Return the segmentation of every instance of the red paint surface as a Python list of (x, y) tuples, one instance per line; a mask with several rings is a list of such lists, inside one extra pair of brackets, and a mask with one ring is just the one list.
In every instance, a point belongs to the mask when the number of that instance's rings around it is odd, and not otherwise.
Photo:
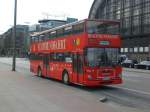
[[(67, 71), (69, 75), (70, 81), (72, 83), (80, 84), (88, 86), (96, 86), (112, 84), (121, 84), (122, 82), (122, 78), (118, 77), (120, 76), (118, 75), (122, 73), (122, 69), (120, 66), (112, 67), (96, 67), (94, 68), (83, 66), (83, 74), (78, 74), (73, 72), (72, 65), (71, 63), (59, 62), (49, 62), (48, 67), (46, 72), (44, 67), (43, 62), (42, 60), (36, 61), (30, 60), (31, 67), (31, 71), (35, 73), (37, 73), (38, 67), (41, 67), (43, 76), (44, 76), (57, 79), (60, 80), (62, 79), (62, 74), (64, 70), (68, 70)], [(31, 50), (31, 53), (41, 53), (45, 54), (53, 52), (70, 52), (83, 54), (83, 49), (87, 47), (92, 47), (105, 48), (103, 47), (110, 48), (120, 48), (121, 44), (120, 37), (117, 35), (94, 34), (92, 36), (92, 34), (82, 33), (83, 34), (71, 35), (59, 38), (53, 39), (47, 41), (41, 42), (32, 43), (30, 50)], [(100, 41), (107, 41), (111, 44), (107, 45), (99, 45)], [(92, 79), (88, 80), (88, 75), (92, 75)], [(111, 79), (107, 80), (103, 80), (104, 77), (108, 77)]]

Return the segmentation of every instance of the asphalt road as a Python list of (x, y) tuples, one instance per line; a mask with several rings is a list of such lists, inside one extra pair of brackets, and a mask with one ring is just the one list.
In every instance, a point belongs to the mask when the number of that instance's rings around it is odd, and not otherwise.
[(12, 72), (11, 70), (11, 66), (7, 65), (9, 64), (0, 63), (0, 112), (93, 112), (116, 112), (115, 109), (109, 106), (98, 101), (98, 97), (94, 96), (90, 92), (78, 89), (79, 88), (74, 88), (70, 86), (65, 85), (57, 81), (52, 80), (48, 79), (44, 79), (36, 76), (34, 76), (30, 73), (29, 73), (28, 69), (18, 67), (16, 72)]
[[(65, 89), (68, 91), (72, 91), (73, 88), (74, 92), (78, 92), (81, 93), (76, 95), (78, 96), (82, 96), (86, 97), (86, 95), (84, 95), (84, 93), (89, 94), (92, 96), (92, 100), (98, 101), (99, 98), (103, 98), (104, 96), (107, 100), (104, 103), (105, 105), (110, 107), (111, 108), (115, 109), (119, 112), (149, 112), (150, 108), (150, 80), (149, 82), (150, 76), (150, 72), (148, 71), (146, 72), (142, 70), (141, 71), (131, 70), (132, 69), (128, 70), (127, 69), (123, 71), (123, 75), (124, 83), (121, 85), (106, 86), (95, 88), (85, 88), (78, 86), (73, 85), (71, 86), (66, 86), (61, 83), (60, 82), (47, 79), (43, 79), (38, 77), (34, 77), (35, 80), (34, 81), (40, 80), (42, 82), (46, 81), (45, 85), (48, 86), (52, 84), (50, 83), (53, 83), (51, 87), (55, 89), (55, 85), (57, 85), (56, 87)], [(29, 65), (28, 60), (22, 59), (17, 59), (17, 70), (18, 72), (23, 74), (23, 76), (30, 78), (28, 79), (32, 78), (32, 76), (33, 74), (29, 72)], [(0, 66), (5, 65), (7, 69), (11, 69), (11, 63), (12, 63), (10, 58), (0, 58)], [(47, 92), (47, 88), (43, 91)]]

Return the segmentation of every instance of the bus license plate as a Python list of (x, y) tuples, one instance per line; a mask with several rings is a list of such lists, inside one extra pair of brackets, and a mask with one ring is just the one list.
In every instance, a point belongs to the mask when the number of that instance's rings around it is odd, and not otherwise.
[(110, 77), (105, 77), (104, 76), (103, 81), (107, 81), (110, 80)]

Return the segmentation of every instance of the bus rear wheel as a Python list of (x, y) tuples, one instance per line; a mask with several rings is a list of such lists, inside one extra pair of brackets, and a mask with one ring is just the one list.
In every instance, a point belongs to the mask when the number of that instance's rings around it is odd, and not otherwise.
[(67, 72), (64, 72), (63, 75), (62, 80), (64, 84), (69, 85), (69, 76)]
[(42, 72), (41, 68), (38, 68), (37, 76), (40, 77), (42, 77)]

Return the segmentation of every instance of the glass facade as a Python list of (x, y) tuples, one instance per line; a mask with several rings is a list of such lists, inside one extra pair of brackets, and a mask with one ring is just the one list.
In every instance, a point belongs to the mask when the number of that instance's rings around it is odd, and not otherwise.
[(119, 56), (118, 51), (120, 49), (114, 48), (87, 48), (86, 51), (86, 59), (87, 65), (92, 67), (101, 66), (109, 66), (116, 65), (118, 62), (118, 54)]
[[(94, 19), (92, 18), (101, 19), (108, 19), (119, 20), (120, 22), (120, 28), (122, 40), (122, 49), (120, 49), (120, 52), (124, 54), (131, 55), (133, 56), (131, 57), (137, 57), (139, 58), (143, 56), (142, 60), (143, 59), (147, 57), (150, 57), (150, 0), (101, 0), (101, 2), (97, 2), (100, 0), (95, 0), (92, 7), (90, 11), (89, 18)], [(100, 3), (98, 7), (97, 3)]]
[(140, 34), (146, 34), (150, 32), (150, 0), (104, 0), (103, 5), (100, 6), (97, 12), (96, 17), (96, 18), (107, 19), (117, 19), (121, 21), (121, 32), (123, 36), (128, 36)]

